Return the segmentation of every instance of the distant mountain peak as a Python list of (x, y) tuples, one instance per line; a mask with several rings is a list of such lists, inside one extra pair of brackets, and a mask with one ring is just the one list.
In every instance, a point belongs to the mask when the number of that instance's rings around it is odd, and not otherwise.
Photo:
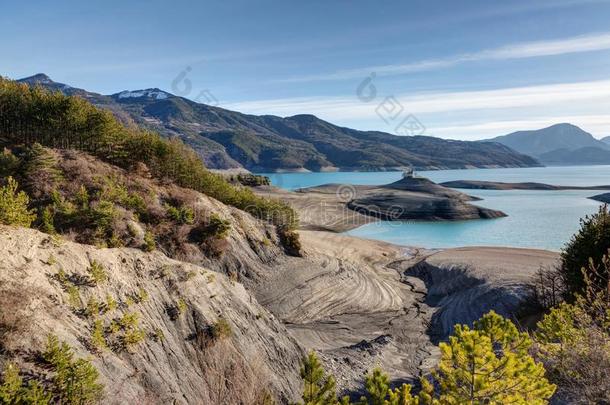
[(130, 91), (132, 90), (126, 90), (116, 94), (112, 96), (119, 99), (136, 98), (140, 98), (144, 97), (151, 98), (158, 100), (165, 99), (173, 95), (157, 88), (150, 88), (148, 89), (136, 90)]
[(516, 132), (491, 139), (492, 141), (499, 142), (521, 153), (537, 158), (544, 164), (564, 164), (568, 165), (581, 164), (605, 164), (610, 161), (610, 144), (594, 138), (590, 133), (585, 131), (577, 126), (569, 123), (560, 123), (542, 129)]
[(52, 79), (47, 75), (43, 73), (37, 73), (37, 74), (18, 80), (19, 82), (34, 83), (49, 84), (54, 83)]

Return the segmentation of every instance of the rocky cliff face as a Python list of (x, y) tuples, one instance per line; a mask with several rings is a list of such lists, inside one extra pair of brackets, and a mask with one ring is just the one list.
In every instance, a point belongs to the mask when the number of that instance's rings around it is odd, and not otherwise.
[[(37, 361), (37, 353), (43, 348), (47, 334), (52, 333), (70, 344), (80, 356), (91, 357), (105, 386), (106, 403), (154, 403), (251, 404), (262, 398), (267, 391), (284, 403), (298, 398), (299, 383), (298, 368), (303, 351), (278, 320), (270, 313), (239, 283), (223, 275), (198, 266), (172, 260), (160, 253), (146, 253), (133, 249), (102, 249), (60, 240), (34, 230), (0, 227), (0, 331), (2, 335), (2, 360), (12, 359), (31, 375), (45, 375), (46, 371)], [(127, 314), (137, 317), (137, 330), (144, 334), (141, 342), (125, 345), (124, 331), (112, 331), (112, 324)], [(107, 348), (95, 347), (92, 337), (95, 320), (102, 321)], [(106, 281), (92, 282), (90, 270), (95, 263), (106, 273)], [(91, 313), (92, 302), (98, 302), (101, 310), (95, 315)], [(214, 330), (220, 323), (229, 327), (222, 334)], [(110, 299), (118, 303), (114, 311), (107, 308)]]

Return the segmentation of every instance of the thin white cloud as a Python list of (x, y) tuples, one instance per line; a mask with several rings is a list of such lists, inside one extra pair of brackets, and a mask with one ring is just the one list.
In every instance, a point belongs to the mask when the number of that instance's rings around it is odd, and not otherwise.
[[(457, 139), (479, 139), (500, 135), (517, 130), (539, 128), (561, 122), (569, 122), (583, 127), (599, 137), (610, 134), (610, 117), (607, 113), (610, 108), (610, 80), (593, 81), (496, 89), (490, 90), (409, 94), (397, 95), (394, 99), (402, 106), (401, 115), (413, 114), (421, 120), (427, 128), (426, 134)], [(394, 132), (398, 120), (388, 123), (380, 117), (378, 107), (386, 98), (381, 95), (371, 102), (362, 102), (354, 95), (350, 97), (314, 97), (264, 100), (225, 104), (224, 108), (255, 114), (273, 114), (281, 116), (289, 116), (299, 114), (313, 114), (331, 122), (355, 128)]]
[(367, 76), (373, 72), (381, 76), (391, 76), (446, 68), (467, 62), (490, 60), (503, 60), (528, 58), (598, 51), (610, 49), (610, 33), (606, 32), (555, 40), (538, 41), (518, 43), (472, 53), (455, 55), (447, 58), (424, 60), (411, 63), (403, 64), (377, 65), (354, 69), (349, 69), (328, 73), (287, 78), (277, 80), (277, 82), (304, 82), (338, 80), (361, 78)]
[[(610, 79), (594, 81), (508, 88), (478, 91), (442, 92), (396, 95), (396, 100), (408, 111), (413, 114), (434, 113), (444, 113), (469, 110), (483, 110), (530, 107), (536, 106), (549, 108), (556, 104), (583, 101), (595, 101), (599, 106), (599, 100), (610, 101)], [(273, 114), (283, 116), (308, 113), (318, 115), (330, 120), (344, 120), (373, 118), (377, 116), (376, 108), (385, 98), (379, 95), (376, 100), (366, 103), (359, 100), (355, 94), (350, 97), (315, 97), (260, 100), (225, 104), (226, 108), (254, 114)]]

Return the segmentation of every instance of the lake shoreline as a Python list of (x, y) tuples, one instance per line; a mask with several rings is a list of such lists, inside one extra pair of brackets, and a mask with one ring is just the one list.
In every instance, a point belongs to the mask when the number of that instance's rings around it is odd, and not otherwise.
[[(581, 218), (597, 211), (601, 203), (590, 199), (596, 193), (589, 190), (488, 190), (472, 189), (465, 192), (480, 199), (476, 205), (506, 213), (508, 217), (486, 220), (426, 222), (411, 220), (403, 222), (388, 222), (358, 214), (352, 210), (346, 211), (355, 216), (351, 221), (355, 226), (342, 224), (339, 228), (323, 226), (319, 227), (310, 226), (305, 229), (344, 232), (352, 236), (407, 246), (418, 246), (426, 248), (450, 248), (470, 246), (505, 246), (517, 248), (545, 249), (558, 252), (578, 229)], [(439, 183), (464, 179), (468, 180), (516, 183), (533, 182), (563, 186), (588, 187), (592, 184), (606, 184), (610, 175), (610, 166), (592, 166), (588, 167), (562, 167), (433, 171), (416, 173)], [(388, 184), (400, 179), (403, 172), (369, 173), (336, 173), (270, 174), (271, 182), (279, 191), (269, 196), (294, 195), (292, 190), (317, 186), (327, 183), (362, 185)], [(314, 218), (322, 214), (329, 215), (333, 208), (329, 208), (323, 212), (316, 208), (317, 201), (312, 198), (307, 216)], [(336, 205), (336, 210), (344, 209)]]

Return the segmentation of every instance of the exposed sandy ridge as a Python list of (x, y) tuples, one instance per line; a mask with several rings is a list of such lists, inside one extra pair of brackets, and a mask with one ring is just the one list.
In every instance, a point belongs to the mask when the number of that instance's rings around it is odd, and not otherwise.
[(526, 297), (527, 283), (539, 266), (554, 263), (557, 253), (537, 250), (497, 248), (470, 248), (435, 251), (407, 248), (380, 242), (315, 231), (301, 231), (307, 261), (280, 266), (256, 288), (256, 295), (260, 302), (285, 322), (292, 335), (304, 346), (320, 351), (327, 367), (335, 374), (343, 393), (361, 389), (364, 375), (378, 365), (391, 374), (395, 384), (415, 379), (435, 364), (438, 356), (437, 341), (448, 334), (455, 322), (470, 323), (491, 309), (508, 316), (513, 314)]
[(473, 180), (457, 180), (441, 183), (440, 185), (447, 187), (465, 189), (476, 189), (499, 190), (610, 190), (610, 185), (586, 186), (563, 186), (544, 184), (546, 183), (528, 182), (511, 183), (505, 182), (477, 181)]

